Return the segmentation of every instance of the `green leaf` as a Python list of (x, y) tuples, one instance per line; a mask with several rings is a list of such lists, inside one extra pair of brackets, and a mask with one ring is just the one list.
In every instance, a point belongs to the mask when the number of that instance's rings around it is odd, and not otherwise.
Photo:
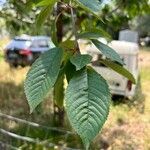
[(52, 6), (59, 0), (44, 0), (40, 1), (40, 2), (35, 5), (37, 6), (46, 6), (51, 5)]
[(65, 72), (67, 81), (69, 84), (69, 82), (72, 78), (74, 75), (76, 71), (76, 69), (74, 65), (69, 61), (71, 60), (68, 60), (65, 67)]
[(76, 1), (82, 8), (87, 10), (87, 9), (94, 13), (99, 12), (101, 8), (101, 4), (103, 4), (98, 0), (73, 0)]
[(58, 45), (57, 34), (56, 21), (57, 20), (51, 20), (50, 31), (51, 38), (53, 42), (57, 47)]
[(108, 40), (111, 39), (110, 35), (105, 31), (101, 29), (93, 29), (91, 30), (85, 31), (80, 33), (77, 35), (78, 39), (96, 39), (102, 37), (106, 37)]
[(32, 8), (34, 3), (32, 2), (34, 1), (28, 0), (27, 0), (25, 6), (26, 10), (30, 11)]
[(80, 70), (81, 69), (91, 62), (92, 58), (90, 55), (86, 54), (82, 55), (81, 54), (77, 54), (73, 56), (73, 58), (72, 56), (70, 60), (72, 64), (76, 66), (76, 71)]
[(93, 39), (92, 38), (92, 42), (102, 53), (103, 54), (108, 58), (113, 61), (115, 61), (122, 65), (124, 65), (124, 64), (118, 53), (110, 47), (104, 44), (97, 40)]
[(77, 133), (79, 134), (87, 148), (92, 140), (94, 139), (97, 134), (98, 134), (107, 118), (109, 112), (110, 98), (110, 92), (107, 84), (103, 77), (101, 76), (96, 72), (92, 69), (87, 68), (79, 71), (78, 71), (70, 81), (66, 91), (65, 99), (66, 101), (66, 110), (68, 115), (69, 121), (70, 119), (71, 124)]
[(57, 79), (57, 77), (59, 73), (62, 57), (63, 54), (62, 49), (58, 48), (53, 48), (41, 55), (33, 64), (27, 75), (25, 82), (25, 92), (30, 108), (31, 113), (41, 101), (42, 102), (44, 98), (49, 91), (54, 85)]
[(133, 81), (131, 82), (135, 84), (136, 82), (134, 76), (126, 69), (122, 66), (114, 62), (107, 60), (101, 60), (100, 62), (107, 66), (108, 67), (109, 67), (118, 73), (122, 75), (131, 81)]
[(65, 51), (69, 50), (69, 51), (74, 49), (75, 47), (75, 41), (69, 40), (67, 40), (63, 42), (60, 44), (60, 48), (61, 46)]
[(99, 33), (102, 37), (104, 37), (108, 40), (112, 39), (111, 38), (111, 35), (103, 29), (101, 28), (92, 28), (88, 31), (95, 33)]
[(79, 34), (78, 33), (78, 37), (77, 35), (78, 39), (96, 39), (100, 37), (103, 37), (98, 33), (88, 32), (84, 32)]
[(75, 49), (74, 51), (75, 47), (75, 41), (67, 40), (61, 43), (60, 44), (59, 46), (65, 51), (64, 53), (64, 57), (63, 58), (65, 64), (71, 57), (72, 56), (73, 56)]
[(31, 3), (35, 5), (40, 2), (42, 1), (40, 0), (27, 0), (26, 4)]
[(43, 8), (37, 18), (36, 22), (37, 30), (39, 30), (43, 24), (44, 22), (48, 17), (51, 12), (52, 9), (54, 4), (56, 3), (53, 1), (53, 4), (51, 4)]
[(63, 106), (64, 98), (64, 74), (62, 73), (59, 75), (54, 87), (54, 100), (56, 105), (60, 108), (64, 107)]

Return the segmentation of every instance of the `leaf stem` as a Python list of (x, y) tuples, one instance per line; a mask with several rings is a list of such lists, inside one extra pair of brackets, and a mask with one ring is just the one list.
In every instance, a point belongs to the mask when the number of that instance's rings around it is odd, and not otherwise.
[[(75, 15), (74, 11), (72, 7), (70, 7), (71, 14), (72, 21), (72, 25), (73, 31), (75, 38), (75, 48), (77, 53), (81, 53), (80, 52), (79, 46), (78, 43), (77, 39), (78, 41), (77, 36), (76, 24), (75, 19)], [(71, 0), (70, 1), (70, 6), (72, 5)]]

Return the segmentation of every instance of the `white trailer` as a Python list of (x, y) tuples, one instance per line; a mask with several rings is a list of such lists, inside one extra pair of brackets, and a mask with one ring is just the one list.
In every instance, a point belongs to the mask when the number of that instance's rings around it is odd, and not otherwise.
[[(133, 96), (135, 93), (135, 89), (136, 85), (132, 84), (132, 82), (123, 76), (117, 73), (111, 69), (105, 66), (99, 62), (99, 60), (102, 56), (104, 59), (104, 57), (97, 48), (93, 45), (86, 45), (84, 49), (86, 52), (92, 56), (93, 56), (92, 65), (96, 71), (102, 75), (108, 82), (112, 95), (119, 95), (124, 96), (129, 98)], [(135, 79), (138, 79), (138, 72), (139, 74), (138, 67), (138, 58), (139, 48), (137, 44), (135, 43), (128, 42), (122, 41), (113, 41), (107, 45), (109, 45), (111, 47), (119, 54), (124, 62), (125, 66), (124, 67), (128, 70), (134, 75)]]

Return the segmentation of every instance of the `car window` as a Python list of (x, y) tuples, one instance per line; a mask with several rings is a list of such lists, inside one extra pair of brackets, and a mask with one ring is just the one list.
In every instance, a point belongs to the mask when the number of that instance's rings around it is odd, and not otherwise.
[(7, 46), (7, 49), (12, 48), (27, 48), (31, 45), (31, 41), (29, 40), (17, 39), (12, 40)]
[(41, 47), (39, 48), (49, 47), (48, 42), (47, 40), (34, 40), (32, 43), (31, 47), (34, 48), (38, 48)]

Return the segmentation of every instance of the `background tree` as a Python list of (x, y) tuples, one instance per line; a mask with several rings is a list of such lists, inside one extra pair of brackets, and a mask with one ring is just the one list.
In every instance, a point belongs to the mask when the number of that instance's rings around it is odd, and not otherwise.
[(136, 17), (133, 22), (131, 26), (132, 26), (133, 29), (138, 31), (140, 36), (143, 37), (150, 36), (150, 15), (142, 15), (137, 17)]
[(113, 39), (118, 39), (119, 32), (120, 30), (130, 28), (130, 24), (134, 19), (136, 16), (143, 15), (149, 13), (150, 13), (150, 8), (149, 1), (147, 0), (140, 1), (134, 0), (133, 1), (127, 0), (113, 0), (103, 8), (101, 15), (103, 20), (104, 20), (105, 24), (101, 24), (104, 29), (111, 35)]
[[(139, 1), (135, 0), (132, 1), (128, 0), (115, 0), (111, 1), (104, 1), (103, 5), (101, 8), (101, 12), (99, 15), (102, 21), (95, 19), (95, 23), (98, 29), (99, 28), (103, 29), (106, 31), (111, 35), (113, 39), (118, 39), (118, 34), (121, 29), (125, 29), (130, 27), (131, 21), (137, 16), (143, 15), (150, 12), (149, 4), (148, 0)], [(49, 28), (50, 30), (51, 20), (53, 18), (47, 17), (47, 19), (48, 19), (40, 30), (40, 32), (35, 31), (33, 27), (35, 25), (34, 22), (36, 22), (36, 17), (41, 9), (41, 7), (39, 6), (30, 8), (34, 5), (41, 1), (39, 0), (35, 1), (33, 0), (32, 2), (28, 0), (26, 1), (22, 0), (18, 1), (12, 0), (6, 0), (8, 1), (4, 4), (0, 13), (0, 17), (5, 19), (7, 30), (12, 36), (24, 33), (29, 34), (43, 34), (50, 35)], [(86, 13), (81, 9), (79, 7), (77, 14), (77, 23), (76, 21), (77, 28), (80, 28), (82, 23), (82, 29), (87, 27), (84, 25), (86, 25), (85, 20), (93, 16), (89, 15), (86, 11)], [(70, 32), (70, 18), (65, 15), (64, 14), (63, 21), (64, 22), (66, 22), (63, 31), (66, 35), (69, 30)], [(68, 35), (69, 36), (73, 35), (69, 32)], [(63, 12), (66, 13), (68, 12)]]

